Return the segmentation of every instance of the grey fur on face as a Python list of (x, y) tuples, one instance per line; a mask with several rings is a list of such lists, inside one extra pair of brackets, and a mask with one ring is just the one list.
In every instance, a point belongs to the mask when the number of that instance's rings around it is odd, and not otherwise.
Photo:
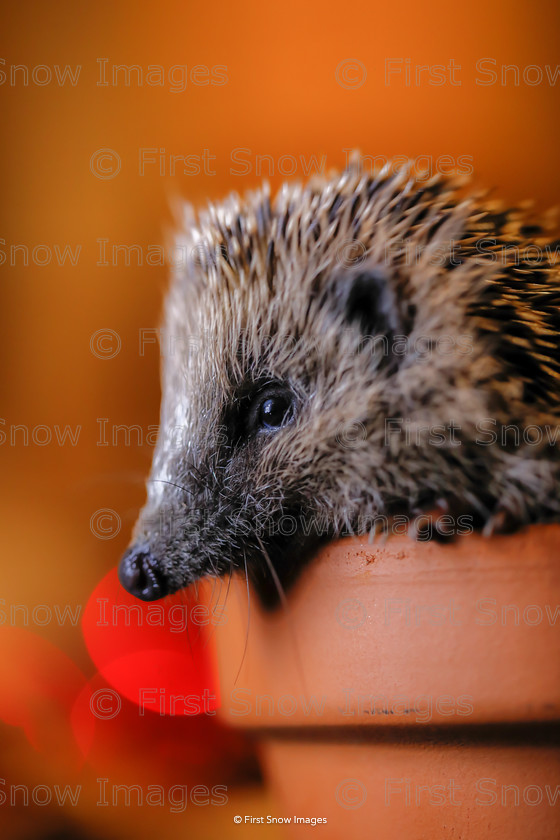
[(136, 526), (133, 545), (121, 563), (120, 579), (128, 590), (148, 601), (179, 589), (204, 576), (246, 571), (270, 604), (279, 585), (288, 586), (319, 542), (347, 533), (368, 533), (386, 518), (402, 516), (414, 525), (418, 516), (434, 509), (452, 519), (442, 537), (480, 526), (490, 533), (558, 517), (559, 446), (555, 444), (559, 413), (560, 248), (517, 209), (504, 210), (475, 197), (460, 199), (451, 178), (417, 181), (405, 171), (368, 174), (356, 162), (344, 174), (283, 187), (273, 204), (265, 187), (241, 200), (236, 195), (197, 216), (187, 207), (178, 243), (186, 260), (176, 269), (165, 307), (166, 348), (160, 433), (148, 486), (148, 499)]

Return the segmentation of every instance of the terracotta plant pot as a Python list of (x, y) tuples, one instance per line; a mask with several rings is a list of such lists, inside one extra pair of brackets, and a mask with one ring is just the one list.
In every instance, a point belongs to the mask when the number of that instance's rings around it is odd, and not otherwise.
[(474, 534), (450, 544), (416, 543), (406, 537), (392, 537), (382, 546), (350, 538), (331, 544), (317, 556), (288, 595), (288, 607), (266, 614), (251, 592), (249, 624), (245, 580), (234, 581), (226, 603), (227, 623), (216, 629), (222, 696), (221, 718), (256, 735), (264, 770), (277, 795), (279, 812), (271, 817), (291, 818), (289, 826), (296, 836), (309, 836), (310, 822), (294, 825), (294, 817), (326, 819), (313, 836), (415, 840), (441, 838), (486, 838), (556, 840), (560, 835), (560, 750), (557, 737), (560, 714), (560, 526), (534, 526), (516, 535), (487, 539)]

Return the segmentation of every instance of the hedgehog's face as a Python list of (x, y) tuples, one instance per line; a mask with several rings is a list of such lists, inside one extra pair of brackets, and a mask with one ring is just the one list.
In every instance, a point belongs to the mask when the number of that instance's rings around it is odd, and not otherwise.
[[(394, 337), (406, 338), (425, 328), (431, 336), (459, 329), (472, 281), (457, 268), (452, 300), (440, 264), (408, 267), (401, 248), (386, 251), (388, 237), (409, 238), (414, 248), (462, 230), (462, 213), (442, 227), (445, 192), (437, 198), (438, 186), (414, 191), (404, 175), (369, 181), (358, 171), (315, 189), (282, 191), (273, 211), (263, 193), (240, 205), (235, 199), (186, 226), (186, 250), (195, 255), (172, 283), (167, 310), (161, 427), (148, 488), (148, 499), (137, 524), (134, 544), (121, 563), (121, 583), (137, 596), (149, 600), (177, 590), (205, 575), (221, 575), (245, 569), (264, 592), (293, 579), (305, 555), (321, 540), (350, 530), (365, 533), (373, 517), (413, 493), (408, 457), (399, 457), (386, 440), (385, 419), (410, 410), (411, 402), (423, 407), (446, 398), (444, 363), (451, 369), (458, 361), (438, 360), (438, 389), (434, 389), (434, 370), (411, 355), (404, 362), (394, 354)], [(432, 447), (429, 464), (439, 457)]]
[[(134, 594), (149, 601), (179, 589), (204, 575), (221, 575), (246, 568), (265, 599), (274, 600), (276, 577), (286, 586), (301, 566), (304, 556), (323, 539), (352, 524), (351, 498), (365, 479), (347, 465), (350, 452), (359, 460), (360, 449), (366, 446), (366, 426), (372, 415), (371, 400), (382, 411), (385, 373), (390, 365), (383, 343), (363, 345), (364, 330), (378, 339), (391, 329), (381, 310), (380, 275), (372, 271), (341, 272), (337, 266), (317, 279), (312, 300), (294, 277), (289, 294), (282, 298), (262, 289), (236, 287), (218, 302), (210, 289), (200, 289), (194, 306), (192, 293), (186, 304), (181, 288), (173, 288), (168, 307), (168, 335), (173, 337), (173, 352), (165, 361), (161, 429), (148, 488), (148, 500), (137, 525), (135, 542), (121, 563), (121, 582)], [(198, 328), (195, 336), (189, 326), (194, 312)]]

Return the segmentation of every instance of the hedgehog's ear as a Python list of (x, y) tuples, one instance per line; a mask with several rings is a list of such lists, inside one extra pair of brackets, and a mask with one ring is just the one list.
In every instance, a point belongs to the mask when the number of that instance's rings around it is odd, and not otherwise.
[(357, 327), (363, 335), (374, 336), (381, 334), (393, 334), (403, 333), (403, 326), (399, 312), (398, 300), (389, 277), (381, 268), (365, 268), (345, 273), (338, 278), (336, 285), (337, 308), (348, 325)]

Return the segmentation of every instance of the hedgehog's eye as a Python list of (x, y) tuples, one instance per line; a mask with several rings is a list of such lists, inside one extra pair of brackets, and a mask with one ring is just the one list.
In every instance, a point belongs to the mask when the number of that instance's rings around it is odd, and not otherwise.
[(260, 425), (267, 428), (277, 428), (283, 425), (289, 417), (292, 408), (291, 401), (285, 396), (276, 396), (274, 397), (269, 397), (261, 403), (259, 409), (258, 420)]
[(284, 387), (270, 387), (263, 390), (252, 402), (249, 419), (249, 426), (254, 430), (262, 429), (272, 431), (276, 430), (287, 424), (293, 419), (295, 411), (294, 399), (290, 390)]

